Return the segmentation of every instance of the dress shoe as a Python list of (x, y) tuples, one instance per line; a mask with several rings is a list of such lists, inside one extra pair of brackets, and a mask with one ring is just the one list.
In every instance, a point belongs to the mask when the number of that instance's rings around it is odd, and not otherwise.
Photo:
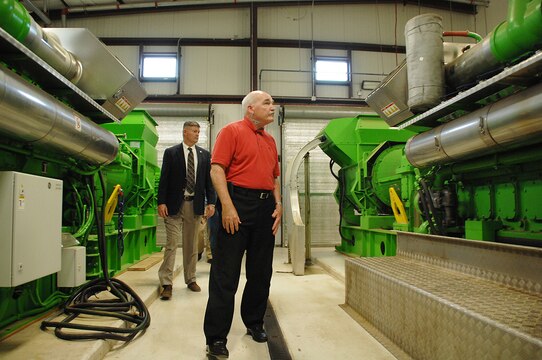
[(211, 264), (212, 262), (212, 258), (208, 258), (207, 261), (207, 263)]
[(161, 299), (164, 300), (169, 300), (172, 296), (172, 285), (164, 285), (161, 294)]
[(266, 332), (261, 325), (257, 325), (249, 328), (247, 328), (247, 334), (251, 335), (254, 341), (262, 343), (268, 341), (268, 337)]
[(212, 344), (207, 345), (207, 347), (206, 351), (209, 358), (210, 359), (227, 359), (229, 356), (229, 352), (226, 346), (226, 340), (216, 340), (211, 343)]
[(191, 283), (186, 286), (192, 291), (195, 292), (201, 292), (201, 289), (199, 285), (195, 282), (191, 282)]

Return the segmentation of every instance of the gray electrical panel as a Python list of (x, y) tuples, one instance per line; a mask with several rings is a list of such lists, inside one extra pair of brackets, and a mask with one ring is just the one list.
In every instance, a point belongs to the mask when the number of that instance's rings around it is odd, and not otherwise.
[(59, 271), (61, 267), (62, 188), (63, 184), (61, 180), (10, 171), (0, 171), (0, 287), (14, 287)]
[(76, 287), (85, 283), (86, 279), (86, 248), (83, 246), (62, 247), (61, 270), (57, 276), (57, 287)]

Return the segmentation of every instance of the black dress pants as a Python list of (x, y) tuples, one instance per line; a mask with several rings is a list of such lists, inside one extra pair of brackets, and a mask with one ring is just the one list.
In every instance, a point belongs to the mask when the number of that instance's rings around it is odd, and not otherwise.
[[(275, 201), (272, 192), (268, 192), (268, 197), (263, 200), (260, 192), (234, 187), (230, 194), (239, 216), (241, 223), (238, 231), (233, 234), (228, 234), (219, 219), (219, 229), (211, 268), (209, 284), (209, 297), (205, 314), (204, 329), (207, 345), (216, 340), (226, 340), (230, 329), (233, 317), (235, 296), (238, 287), (243, 257), (246, 251), (245, 271), (247, 280), (243, 293), (241, 307), (241, 316), (245, 326), (250, 327), (257, 325), (263, 325), (263, 319), (266, 309), (272, 273), (274, 238), (272, 227), (274, 220), (272, 214), (275, 208)], [(217, 207), (222, 215), (222, 210), (219, 203)]]

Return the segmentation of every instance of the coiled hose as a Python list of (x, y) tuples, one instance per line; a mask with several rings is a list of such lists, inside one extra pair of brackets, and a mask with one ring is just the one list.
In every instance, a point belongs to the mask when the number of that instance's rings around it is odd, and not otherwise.
[[(54, 327), (56, 336), (64, 340), (109, 339), (124, 341), (130, 341), (140, 332), (149, 327), (150, 323), (150, 315), (146, 306), (140, 298), (127, 284), (116, 278), (110, 278), (107, 263), (104, 219), (106, 198), (105, 184), (101, 170), (98, 174), (103, 195), (101, 211), (98, 211), (96, 196), (93, 197), (95, 217), (98, 239), (98, 245), (103, 277), (93, 280), (79, 288), (68, 300), (63, 307), (63, 312), (68, 316), (60, 322), (50, 321), (43, 321), (41, 325), (42, 330), (48, 327)], [(81, 314), (122, 319), (126, 323), (120, 327), (86, 325), (71, 322)], [(105, 296), (99, 293), (109, 291), (113, 298), (100, 300), (95, 295)], [(85, 331), (80, 333), (74, 332), (66, 333), (61, 330), (65, 328)], [(94, 195), (95, 191), (93, 178), (89, 175), (88, 180)]]

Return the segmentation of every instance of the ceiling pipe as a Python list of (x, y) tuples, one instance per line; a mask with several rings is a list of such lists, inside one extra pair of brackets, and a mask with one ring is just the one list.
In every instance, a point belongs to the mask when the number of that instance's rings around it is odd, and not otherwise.
[(35, 5), (29, 0), (22, 0), (23, 4), (30, 10), (34, 12), (44, 23), (47, 26), (51, 25), (52, 21), (46, 16), (44, 12), (43, 12)]
[[(153, 1), (133, 3), (113, 3), (98, 5), (67, 7), (68, 12), (72, 14), (81, 13), (104, 11), (127, 10), (175, 7), (216, 6), (227, 6), (245, 4), (245, 6), (255, 3), (261, 3), (262, 5), (287, 6), (289, 2), (298, 5), (303, 2), (307, 6), (311, 5), (311, 1), (285, 0), (278, 1), (262, 0), (235, 0), (232, 5), (232, 0), (226, 0), (208, 1), (204, 4), (199, 0), (191, 1)], [(315, 2), (318, 4), (331, 4), (335, 3), (346, 4), (374, 4), (374, 1), (330, 1), (323, 0)], [(464, 4), (467, 6), (489, 6), (489, 1), (455, 0), (451, 3)], [(412, 1), (404, 1), (405, 5), (409, 3), (425, 6), (430, 6), (426, 2)], [(380, 1), (380, 4), (393, 3), (396, 1)], [(466, 8), (461, 10), (470, 12)], [(438, 7), (436, 3), (432, 7)]]

